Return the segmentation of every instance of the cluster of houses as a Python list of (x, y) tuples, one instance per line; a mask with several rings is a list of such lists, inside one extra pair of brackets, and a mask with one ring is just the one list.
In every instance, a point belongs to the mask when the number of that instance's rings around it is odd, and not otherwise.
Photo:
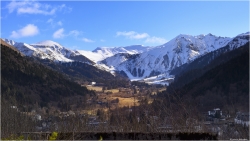
[[(229, 134), (233, 136), (235, 136), (239, 134), (239, 132), (235, 130), (229, 131), (231, 130), (230, 128), (234, 127), (237, 125), (240, 127), (249, 127), (250, 122), (249, 121), (249, 117), (250, 119), (249, 113), (238, 112), (235, 118), (230, 117), (230, 115), (228, 114), (223, 113), (219, 108), (216, 108), (212, 110), (207, 112), (205, 121), (204, 122), (205, 128), (213, 132), (218, 134), (220, 136), (224, 136)], [(224, 134), (226, 135), (223, 135)]]
[[(248, 128), (250, 124), (249, 120), (250, 116), (249, 113), (239, 112), (237, 113), (235, 118), (231, 118), (229, 114), (223, 113), (223, 111), (219, 108), (215, 108), (215, 109), (208, 111), (205, 114), (204, 112), (205, 120), (202, 122), (200, 122), (194, 119), (190, 118), (189, 117), (186, 121), (186, 126), (183, 126), (183, 129), (188, 127), (189, 128), (193, 129), (193, 130), (198, 132), (204, 130), (212, 132), (217, 134), (220, 136), (227, 136), (229, 132), (230, 134), (231, 132), (232, 136), (236, 136), (239, 135), (239, 131), (234, 130), (234, 128), (232, 129), (229, 128), (234, 127), (237, 125), (241, 127), (246, 127)], [(161, 124), (157, 129), (161, 131), (166, 131), (171, 132), (173, 128), (172, 122), (170, 121), (175, 120), (170, 118), (165, 118), (164, 123)], [(159, 118), (155, 117), (154, 116), (153, 121), (155, 121)]]
[(249, 113), (246, 113), (238, 112), (235, 119), (234, 118), (234, 123), (237, 124), (244, 126), (249, 127), (250, 123), (249, 119), (250, 117)]
[(239, 112), (236, 113), (236, 118), (235, 116), (234, 121), (227, 121), (227, 119), (232, 119), (229, 114), (225, 114), (225, 113), (223, 114), (222, 110), (218, 109), (220, 108), (216, 108), (214, 109), (210, 111), (209, 110), (206, 116), (206, 121), (210, 122), (211, 123), (219, 123), (220, 121), (224, 121), (224, 123), (227, 122), (227, 123), (231, 122), (232, 124), (232, 122), (237, 125), (237, 124), (240, 125), (249, 127), (250, 122), (249, 121), (250, 116), (249, 113)]

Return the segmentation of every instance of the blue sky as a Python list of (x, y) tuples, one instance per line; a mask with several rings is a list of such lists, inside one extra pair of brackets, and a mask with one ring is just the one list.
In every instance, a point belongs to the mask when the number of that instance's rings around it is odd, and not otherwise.
[(104, 47), (125, 46), (137, 44), (142, 44), (146, 46), (154, 46), (163, 44), (180, 34), (198, 35), (211, 33), (218, 36), (234, 37), (239, 34), (244, 33), (249, 31), (249, 1), (224, 1), (220, 2), (214, 1), (179, 1), (175, 2), (171, 1), (160, 1), (156, 2), (150, 1), (122, 1), (105, 1), (107, 2), (97, 1), (92, 2), (84, 1), (29, 1), (1, 1), (1, 38), (5, 38), (12, 39), (18, 42), (33, 43), (45, 40), (53, 40), (70, 49), (93, 50), (97, 47)]

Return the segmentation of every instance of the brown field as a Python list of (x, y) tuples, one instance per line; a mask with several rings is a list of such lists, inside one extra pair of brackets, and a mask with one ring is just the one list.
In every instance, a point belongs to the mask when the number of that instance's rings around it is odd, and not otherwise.
[(95, 86), (87, 85), (87, 87), (86, 85), (87, 89), (92, 90), (96, 90), (94, 91), (101, 92), (102, 91), (102, 87)]
[(135, 106), (138, 106), (139, 104), (138, 100), (135, 98), (135, 101), (133, 97), (127, 98), (116, 97), (112, 97), (112, 99), (114, 99), (118, 98), (119, 100), (118, 107), (130, 106), (134, 106), (135, 103)]
[[(138, 100), (139, 96), (135, 96), (135, 97), (134, 99), (133, 95), (124, 94), (120, 93), (115, 93), (117, 94), (108, 94), (110, 95), (103, 94), (99, 94), (98, 97), (99, 100), (105, 102), (109, 102), (118, 98), (119, 99), (119, 103), (118, 104), (114, 104), (112, 105), (117, 105), (119, 107), (130, 106), (134, 106), (134, 103), (136, 107), (137, 106), (139, 105), (139, 101)], [(148, 101), (149, 104), (152, 103), (153, 99), (148, 99), (149, 103)], [(144, 96), (141, 97), (144, 98)]]
[[(139, 106), (139, 102), (138, 100), (140, 96), (137, 94), (136, 96), (135, 94), (135, 99), (134, 101), (134, 96), (125, 92), (119, 92), (119, 89), (104, 90), (106, 91), (103, 94), (102, 91), (102, 87), (96, 86), (88, 86), (86, 87), (90, 90), (96, 90), (94, 91), (98, 92), (98, 101), (106, 102), (110, 102), (118, 98), (119, 99), (119, 103), (112, 103), (111, 105), (111, 109), (116, 108), (114, 107), (118, 107), (131, 106), (129, 107), (136, 105), (134, 106)], [(96, 110), (101, 108), (105, 110), (105, 108), (104, 107), (97, 104), (95, 107), (95, 111)], [(88, 110), (88, 112), (89, 114), (95, 112), (92, 110)], [(152, 104), (153, 99), (148, 99), (150, 105), (151, 102)], [(105, 94), (108, 92), (112, 92), (112, 94)], [(161, 89), (158, 91), (162, 91), (166, 89)], [(155, 93), (157, 92), (152, 92)], [(139, 93), (139, 91), (137, 92)], [(143, 95), (142, 97), (144, 97)]]
[(97, 109), (89, 109), (87, 110), (81, 110), (80, 113), (83, 114), (94, 115), (92, 116), (96, 115), (96, 113)]
[[(95, 86), (87, 85), (87, 87), (86, 85), (87, 89), (96, 91), (97, 92), (102, 92), (102, 87), (100, 86)], [(117, 93), (119, 92), (119, 89), (112, 89), (110, 90), (105, 90), (104, 93), (108, 92)]]
[(105, 90), (105, 94), (107, 92), (118, 93), (120, 91), (117, 89), (112, 89), (110, 90)]

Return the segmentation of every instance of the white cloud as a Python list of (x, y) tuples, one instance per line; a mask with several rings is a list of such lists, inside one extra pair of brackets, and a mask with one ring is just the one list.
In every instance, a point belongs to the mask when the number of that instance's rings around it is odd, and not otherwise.
[(39, 6), (35, 7), (32, 7), (18, 8), (17, 11), (18, 14), (38, 14), (49, 15), (53, 15), (55, 13), (56, 9), (55, 8), (50, 10), (51, 11), (47, 11), (39, 9), (41, 7)]
[(123, 31), (125, 32), (117, 32), (116, 35), (119, 36), (124, 36), (131, 39), (141, 39), (149, 37), (150, 36), (146, 33), (141, 33), (141, 34), (134, 31), (128, 31), (130, 32)]
[(79, 36), (81, 32), (76, 30), (73, 30), (69, 32), (69, 35), (71, 35), (75, 37)]
[(10, 37), (15, 38), (25, 37), (37, 35), (39, 32), (39, 31), (38, 27), (33, 24), (30, 24), (26, 25), (26, 26), (22, 28), (17, 31), (12, 31), (12, 35), (11, 33)]
[(94, 42), (93, 40), (85, 38), (82, 38), (82, 41), (89, 43)]
[(116, 36), (123, 36), (130, 39), (145, 39), (145, 41), (143, 42), (148, 43), (153, 43), (162, 44), (167, 42), (167, 40), (163, 38), (159, 37), (151, 36), (147, 33), (138, 33), (134, 31), (128, 31), (128, 32), (126, 31), (122, 32), (118, 31), (117, 33), (116, 31)]
[(107, 40), (102, 39), (99, 41), (104, 42)]
[(80, 40), (87, 43), (92, 43), (96, 41), (83, 37), (78, 37), (83, 33), (80, 31), (76, 30), (72, 30), (66, 35), (64, 36), (72, 36), (76, 38), (78, 40)]
[(162, 44), (167, 42), (167, 40), (163, 38), (152, 36), (154, 37), (150, 37), (145, 40), (146, 43), (155, 43)]
[(53, 15), (58, 11), (66, 10), (67, 11), (71, 11), (71, 8), (66, 7), (66, 5), (64, 4), (57, 6), (50, 6), (52, 5), (42, 3), (42, 4), (36, 1), (31, 1), (27, 0), (21, 1), (17, 1), (13, 0), (6, 6), (9, 11), (9, 13), (11, 13), (15, 11), (19, 14), (38, 14), (49, 15)]
[(52, 24), (53, 23), (53, 19), (51, 17), (47, 22), (47, 23), (51, 23)]
[(54, 32), (53, 37), (54, 38), (63, 38), (65, 36), (64, 31), (64, 29), (62, 28), (60, 29), (58, 29), (58, 30)]
[(60, 21), (59, 21), (56, 23), (60, 26), (62, 26), (62, 22)]
[[(73, 30), (68, 33), (64, 33), (64, 28), (61, 28), (59, 29), (53, 33), (53, 38), (63, 38), (68, 36), (72, 36), (78, 38), (78, 37), (81, 33), (81, 32), (77, 30)], [(80, 40), (82, 40), (86, 42), (93, 42), (93, 41), (86, 38), (84, 39), (81, 38)]]
[(27, 5), (31, 5), (31, 2), (25, 1), (15, 2), (17, 1), (13, 1), (9, 3), (6, 7), (8, 8), (9, 12), (10, 13), (11, 13), (19, 7), (23, 7)]
[(52, 24), (50, 25), (53, 27), (54, 27), (58, 25), (58, 26), (62, 26), (63, 25), (62, 21), (54, 22), (55, 21), (51, 18), (49, 19), (48, 19), (46, 23)]
[(68, 32), (65, 31), (64, 28), (61, 28), (59, 29), (53, 33), (53, 38), (57, 38), (57, 39), (66, 37), (71, 36), (71, 37), (75, 37), (75, 39), (83, 41), (89, 43), (96, 42), (92, 40), (91, 39), (85, 38), (84, 37), (82, 38), (78, 37), (81, 35), (81, 31), (76, 30), (72, 30)]

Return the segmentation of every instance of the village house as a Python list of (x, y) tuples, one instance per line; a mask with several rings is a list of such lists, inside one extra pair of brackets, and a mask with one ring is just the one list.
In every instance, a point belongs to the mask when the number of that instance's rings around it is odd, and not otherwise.
[(219, 109), (221, 108), (216, 108), (210, 111), (208, 111), (208, 113), (206, 115), (206, 121), (211, 121), (209, 122), (217, 123), (221, 120), (225, 120), (225, 117), (227, 116), (223, 115), (222, 110)]
[(96, 82), (91, 82), (92, 87), (93, 86), (96, 85)]
[(16, 111), (19, 111), (17, 107), (18, 106), (9, 106), (13, 109), (16, 109)]
[(211, 117), (218, 117), (222, 116), (222, 110), (221, 112), (220, 108), (216, 108), (211, 111), (208, 111), (208, 115)]
[(42, 119), (40, 114), (35, 114), (32, 119), (35, 121), (41, 121)]
[(242, 124), (240, 125), (245, 126), (249, 127), (250, 122), (249, 121), (250, 116), (249, 113), (243, 113), (239, 112), (236, 114), (236, 118), (234, 120), (235, 124)]

